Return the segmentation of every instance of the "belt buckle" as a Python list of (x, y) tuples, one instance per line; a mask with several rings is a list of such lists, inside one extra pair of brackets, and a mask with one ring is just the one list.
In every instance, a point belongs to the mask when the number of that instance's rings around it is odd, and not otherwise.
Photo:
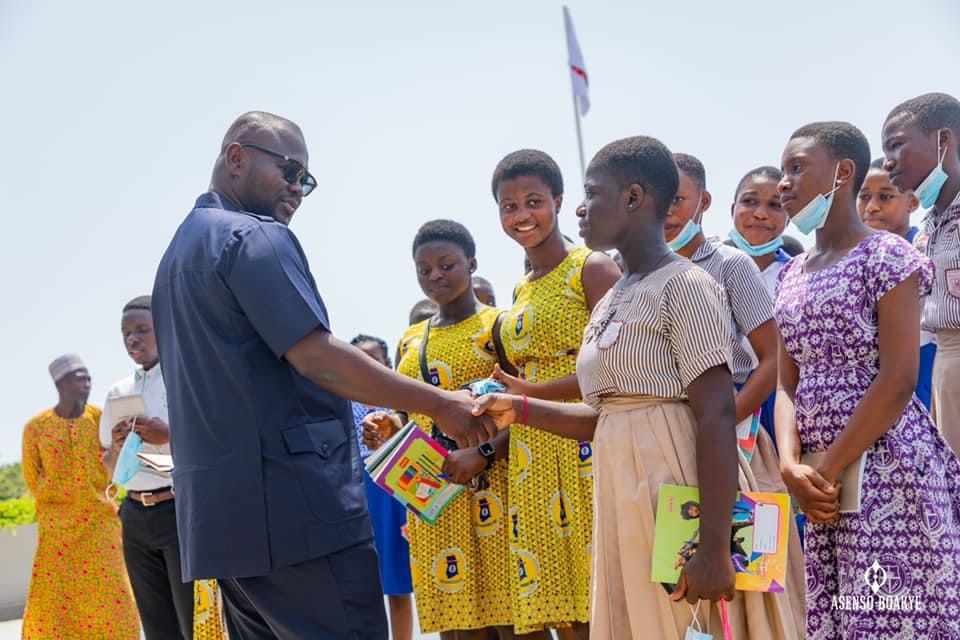
[(153, 492), (140, 492), (139, 497), (140, 495), (140, 501), (143, 506), (147, 507), (151, 507), (156, 505), (157, 503), (154, 501), (148, 503), (146, 500), (146, 497), (153, 496)]

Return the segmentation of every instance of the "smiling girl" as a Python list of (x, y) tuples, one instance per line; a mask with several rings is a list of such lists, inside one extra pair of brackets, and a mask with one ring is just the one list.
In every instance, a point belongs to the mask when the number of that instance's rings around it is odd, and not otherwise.
[[(492, 187), (503, 231), (523, 248), (531, 268), (514, 289), (514, 302), (501, 325), (500, 336), (507, 359), (519, 374), (515, 376), (498, 371), (497, 376), (514, 393), (552, 400), (576, 401), (581, 395), (575, 372), (577, 355), (591, 310), (621, 274), (618, 267), (607, 255), (568, 243), (561, 234), (558, 218), (563, 200), (563, 181), (558, 165), (545, 153), (534, 150), (520, 150), (504, 157), (493, 172)], [(514, 595), (514, 623), (519, 633), (553, 627), (565, 629), (573, 625), (575, 634), (586, 637), (589, 612), (590, 561), (593, 513), (592, 445), (519, 425), (500, 437), (510, 439), (510, 511), (512, 522), (512, 583)]]

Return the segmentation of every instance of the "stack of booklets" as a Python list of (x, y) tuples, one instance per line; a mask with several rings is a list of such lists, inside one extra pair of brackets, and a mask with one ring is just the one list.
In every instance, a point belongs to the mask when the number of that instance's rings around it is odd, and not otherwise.
[[(789, 534), (790, 500), (788, 493), (743, 492), (738, 494), (731, 518), (732, 525), (730, 551), (735, 570), (735, 589), (748, 591), (783, 592), (785, 586)], [(699, 488), (665, 484), (661, 486), (656, 516), (652, 570), (652, 581), (672, 585), (678, 582), (683, 566), (695, 554), (699, 544), (700, 524)]]
[(464, 486), (451, 483), (442, 474), (442, 468), (448, 452), (411, 421), (367, 458), (365, 468), (374, 482), (429, 524), (434, 524), (446, 507), (464, 490)]
[(167, 454), (154, 454), (138, 452), (137, 455), (143, 467), (149, 472), (167, 478), (171, 477), (174, 468), (172, 456)]

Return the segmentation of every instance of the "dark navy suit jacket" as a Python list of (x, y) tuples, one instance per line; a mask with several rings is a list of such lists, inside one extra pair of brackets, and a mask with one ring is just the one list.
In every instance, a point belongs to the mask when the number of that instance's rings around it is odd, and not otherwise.
[(327, 313), (299, 243), (289, 228), (269, 218), (241, 211), (226, 198), (212, 192), (203, 194), (177, 231), (159, 265), (153, 293), (152, 310), (168, 398), (183, 580), (256, 576), (351, 546), (372, 537), (349, 402), (324, 390), (299, 375), (282, 355), (313, 330), (330, 331)]

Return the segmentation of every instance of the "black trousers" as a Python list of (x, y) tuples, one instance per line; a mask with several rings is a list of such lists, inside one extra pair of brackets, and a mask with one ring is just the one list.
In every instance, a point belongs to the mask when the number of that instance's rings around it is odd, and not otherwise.
[(388, 630), (376, 550), (371, 540), (332, 554), (280, 569), (265, 576), (219, 580), (230, 640), (307, 640), (387, 640)]
[(122, 526), (123, 549), (127, 569), (146, 639), (151, 640), (191, 640), (193, 636), (193, 617), (194, 595), (192, 582), (184, 584), (181, 579), (180, 555), (175, 514), (175, 500), (170, 500), (148, 508), (128, 497), (121, 505), (119, 513)]

